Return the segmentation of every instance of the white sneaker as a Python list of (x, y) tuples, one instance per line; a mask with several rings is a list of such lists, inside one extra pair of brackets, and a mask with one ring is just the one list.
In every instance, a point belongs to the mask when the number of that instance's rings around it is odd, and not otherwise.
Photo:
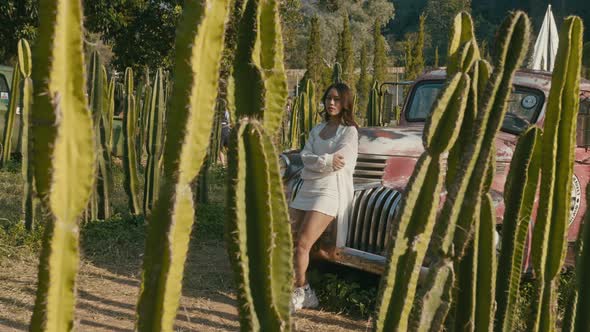
[(319, 305), (319, 301), (315, 293), (308, 284), (307, 284), (302, 287), (304, 291), (304, 298), (302, 302), (302, 308), (317, 308)]
[(295, 287), (292, 293), (291, 305), (290, 305), (292, 313), (298, 310), (302, 309), (306, 294), (304, 288), (305, 287)]

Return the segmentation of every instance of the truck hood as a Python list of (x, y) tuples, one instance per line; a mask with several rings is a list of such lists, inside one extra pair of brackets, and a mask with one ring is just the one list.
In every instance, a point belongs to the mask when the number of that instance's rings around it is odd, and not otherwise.
[[(369, 154), (393, 156), (419, 158), (424, 151), (422, 137), (422, 133), (424, 128), (423, 123), (400, 128), (372, 127), (359, 129), (359, 154)], [(511, 159), (516, 145), (517, 137), (512, 134), (499, 131), (497, 135), (496, 140), (496, 161), (502, 163), (509, 163)]]
[(403, 128), (372, 127), (366, 128), (359, 128), (359, 143), (358, 152), (361, 154), (368, 154), (394, 156), (398, 156), (418, 158), (424, 151), (422, 139), (423, 124), (417, 125), (407, 126)]

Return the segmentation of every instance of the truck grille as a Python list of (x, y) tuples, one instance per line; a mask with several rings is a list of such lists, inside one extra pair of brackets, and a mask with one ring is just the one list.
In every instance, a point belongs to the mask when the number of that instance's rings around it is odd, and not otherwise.
[(390, 157), (383, 155), (361, 154), (359, 152), (357, 159), (355, 170), (353, 175), (355, 183), (359, 183), (378, 182), (382, 180), (387, 159)]
[(384, 187), (378, 184), (369, 185), (364, 188), (356, 188), (353, 200), (353, 208), (350, 215), (348, 233), (346, 246), (352, 248), (371, 253), (382, 255), (387, 247), (390, 238), (389, 234), (393, 218), (396, 211), (401, 200), (401, 193), (390, 188)]

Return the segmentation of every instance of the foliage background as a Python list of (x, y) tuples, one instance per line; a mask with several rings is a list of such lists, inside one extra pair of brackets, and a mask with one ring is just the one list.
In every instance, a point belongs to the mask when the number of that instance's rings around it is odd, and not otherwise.
[[(360, 50), (363, 45), (373, 48), (372, 34), (374, 21), (378, 18), (383, 24), (382, 32), (387, 42), (386, 48), (389, 58), (389, 65), (404, 66), (404, 41), (417, 37), (420, 13), (426, 15), (426, 31), (424, 42), (424, 57), (427, 65), (433, 64), (436, 46), (444, 65), (449, 26), (452, 17), (460, 10), (469, 10), (474, 18), (478, 40), (490, 49), (496, 28), (508, 10), (521, 9), (527, 12), (532, 20), (534, 34), (539, 30), (548, 3), (551, 2), (558, 26), (564, 17), (574, 13), (590, 23), (590, 2), (575, 0), (538, 1), (528, 0), (300, 0), (281, 0), (281, 9), (287, 68), (304, 68), (310, 21), (316, 14), (319, 18), (322, 50), (321, 59), (329, 64), (333, 63), (343, 22), (342, 18), (345, 12), (349, 14), (355, 67), (360, 65)], [(173, 44), (175, 28), (182, 6), (183, 0), (96, 0), (85, 2), (85, 12), (88, 44), (100, 43), (101, 54), (111, 59), (114, 69), (121, 71), (130, 65), (137, 72), (145, 66), (152, 68), (161, 66), (170, 69), (173, 54)], [(37, 34), (38, 18), (38, 0), (3, 0), (0, 12), (0, 64), (13, 64), (16, 54), (16, 46), (19, 38), (25, 38), (33, 43)], [(590, 34), (585, 34), (586, 42), (590, 42)], [(373, 60), (369, 57), (369, 65)]]

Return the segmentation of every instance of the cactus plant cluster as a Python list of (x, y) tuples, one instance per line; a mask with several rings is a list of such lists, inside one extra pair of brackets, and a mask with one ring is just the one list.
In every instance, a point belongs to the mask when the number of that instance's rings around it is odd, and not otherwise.
[[(136, 330), (172, 330), (180, 297), (183, 273), (194, 219), (194, 205), (191, 185), (210, 151), (211, 131), (222, 109), (216, 101), (225, 24), (230, 13), (230, 0), (186, 1), (177, 35), (174, 86), (160, 68), (151, 81), (147, 69), (136, 88), (132, 69), (125, 70), (124, 86), (110, 78), (95, 51), (88, 67), (88, 97), (83, 90), (86, 80), (82, 43), (82, 9), (81, 0), (41, 0), (40, 33), (32, 62), (26, 41), (19, 42), (19, 72), (23, 78), (23, 177), (25, 181), (24, 209), (27, 228), (33, 227), (33, 186), (49, 214), (39, 266), (39, 280), (31, 330), (70, 331), (74, 325), (75, 281), (78, 264), (78, 220), (86, 207), (91, 218), (108, 218), (113, 119), (116, 98), (122, 99), (125, 185), (131, 212), (148, 216), (148, 227), (137, 312)], [(382, 282), (375, 331), (405, 331), (448, 330), (512, 331), (525, 240), (540, 178), (541, 200), (533, 238), (534, 268), (539, 284), (528, 326), (531, 331), (549, 331), (555, 329), (556, 276), (562, 266), (573, 161), (574, 133), (579, 90), (582, 24), (576, 16), (565, 19), (550, 93), (544, 132), (532, 126), (519, 139), (506, 183), (504, 227), (498, 267), (494, 247), (495, 210), (489, 192), (494, 173), (494, 141), (503, 119), (515, 69), (522, 63), (529, 34), (529, 20), (523, 12), (512, 13), (500, 28), (497, 55), (492, 66), (480, 58), (470, 16), (463, 12), (455, 18), (449, 46), (448, 79), (428, 119), (423, 136), (424, 153), (420, 156), (392, 231), (386, 272)], [(228, 175), (227, 248), (236, 279), (241, 330), (289, 331), (292, 327), (289, 306), (292, 284), (292, 239), (275, 146), (287, 95), (278, 0), (246, 0), (234, 2), (238, 31), (229, 108), (235, 111), (236, 124), (231, 132)], [(319, 121), (314, 84), (308, 80), (302, 94), (295, 100), (291, 115), (288, 136), (292, 148), (302, 147), (311, 128)], [(571, 300), (572, 306), (563, 321), (564, 330), (582, 330), (588, 326), (588, 295), (580, 290)], [(578, 264), (578, 291), (588, 274), (590, 223), (587, 214)], [(382, 125), (377, 86), (374, 82), (367, 118), (369, 125)], [(143, 206), (139, 198), (137, 174), (144, 149), (147, 157)], [(436, 253), (425, 283), (419, 290), (417, 283), (427, 252)], [(447, 196), (441, 208), (440, 196), (446, 188)], [(48, 92), (32, 94), (33, 83), (37, 90)], [(339, 65), (335, 66), (335, 81), (339, 76)]]
[[(471, 330), (508, 331), (514, 328), (515, 311), (524, 247), (539, 177), (541, 181), (541, 200), (533, 240), (538, 290), (533, 313), (527, 320), (531, 331), (549, 331), (555, 329), (556, 288), (555, 279), (563, 263), (565, 233), (570, 201), (569, 194), (573, 165), (575, 122), (579, 91), (580, 67), (581, 23), (577, 17), (567, 18), (562, 29), (556, 69), (552, 81), (544, 132), (534, 127), (527, 130), (519, 140), (506, 184), (505, 195), (504, 235), (500, 255), (500, 269), (497, 274), (494, 243), (495, 211), (489, 191), (494, 174), (494, 140), (503, 120), (515, 70), (519, 67), (525, 54), (529, 31), (528, 17), (521, 12), (511, 13), (498, 32), (500, 49), (492, 67), (480, 58), (469, 14), (461, 13), (455, 19), (449, 47), (448, 83), (441, 93), (428, 120), (424, 135), (425, 152), (420, 158), (410, 181), (394, 232), (395, 241), (389, 251), (389, 262), (381, 288), (381, 296), (375, 330), (439, 330), (443, 328), (459, 331)], [(437, 217), (436, 212), (441, 184), (441, 165), (432, 163), (450, 148), (445, 183), (448, 195)], [(434, 258), (423, 286), (416, 294), (416, 281), (428, 245)], [(462, 98), (450, 98), (459, 84), (460, 77), (464, 77)]]

